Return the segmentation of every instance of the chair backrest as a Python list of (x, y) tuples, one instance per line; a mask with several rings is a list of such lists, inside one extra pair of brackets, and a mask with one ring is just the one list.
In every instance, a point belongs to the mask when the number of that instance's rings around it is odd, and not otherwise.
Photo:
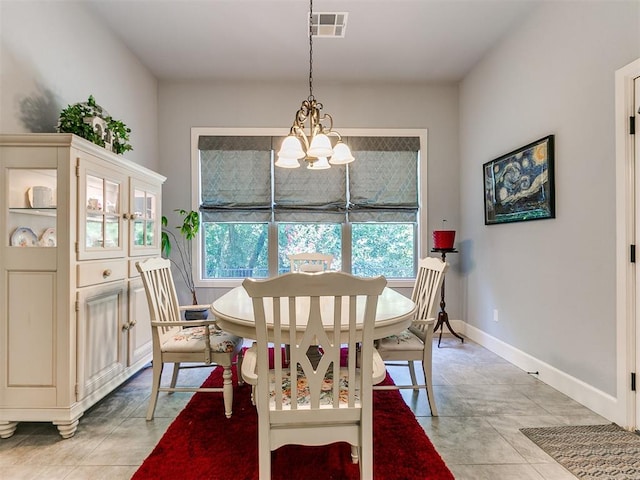
[[(387, 283), (385, 277), (363, 278), (340, 272), (326, 272), (321, 274), (289, 273), (266, 280), (245, 279), (243, 285), (252, 299), (257, 332), (258, 368), (257, 402), (263, 409), (280, 410), (298, 410), (298, 415), (303, 415), (302, 410), (318, 410), (321, 403), (324, 411), (361, 408), (362, 397), (369, 399), (372, 377), (373, 334), (378, 297)], [(268, 397), (269, 346), (271, 341), (277, 351), (284, 345), (290, 345), (289, 368), (283, 365), (281, 355), (274, 355), (273, 365), (275, 385), (290, 381), (291, 395), (285, 395), (276, 387), (273, 399)], [(318, 346), (321, 358), (315, 367), (306, 354), (311, 346)], [(345, 370), (340, 377), (341, 346), (347, 347), (347, 361), (342, 357)], [(360, 367), (356, 366), (359, 353), (358, 342), (362, 342)], [(342, 379), (328, 386), (326, 381), (328, 377)], [(297, 381), (300, 376), (306, 377), (308, 384)], [(306, 401), (294, 401), (303, 397)], [(322, 418), (331, 415), (328, 411)]]
[[(417, 306), (415, 320), (426, 320), (432, 318), (432, 313), (446, 272), (448, 268), (448, 264), (437, 258), (433, 257), (427, 257), (420, 260), (411, 298)], [(417, 334), (424, 340), (424, 332), (426, 328), (433, 328), (429, 325), (421, 324), (415, 324), (410, 327), (413, 332)]]
[(318, 272), (330, 270), (334, 257), (330, 254), (326, 254), (310, 252), (308, 253), (303, 253), (288, 255), (290, 263), (290, 272)]
[[(151, 258), (141, 262), (136, 262), (136, 267), (141, 275), (147, 298), (150, 312), (150, 317), (152, 322), (162, 322), (167, 325), (152, 329), (162, 337), (168, 334), (173, 330), (177, 328), (172, 322), (177, 322), (181, 320), (180, 308), (171, 271), (171, 264), (168, 259), (158, 258)], [(154, 341), (157, 339), (154, 334)]]

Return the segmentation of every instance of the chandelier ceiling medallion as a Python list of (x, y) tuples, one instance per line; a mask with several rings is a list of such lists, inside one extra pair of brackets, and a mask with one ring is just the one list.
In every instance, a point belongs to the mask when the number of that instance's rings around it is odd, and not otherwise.
[[(335, 165), (351, 163), (354, 158), (348, 146), (343, 142), (339, 133), (333, 130), (333, 118), (328, 113), (320, 113), (324, 106), (314, 98), (313, 91), (313, 0), (310, 0), (309, 19), (309, 95), (296, 113), (294, 121), (288, 136), (284, 140), (278, 153), (278, 158), (274, 165), (285, 168), (296, 168), (300, 166), (299, 160), (304, 158), (308, 164), (307, 168), (317, 170), (330, 168), (331, 164)], [(329, 137), (337, 137), (337, 142), (333, 148)], [(308, 134), (304, 131), (308, 127)]]

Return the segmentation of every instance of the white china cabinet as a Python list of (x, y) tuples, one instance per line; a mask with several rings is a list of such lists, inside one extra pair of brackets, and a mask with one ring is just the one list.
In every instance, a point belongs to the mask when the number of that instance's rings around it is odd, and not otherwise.
[(10, 438), (20, 421), (52, 421), (65, 439), (73, 435), (84, 412), (150, 361), (152, 351), (148, 309), (144, 289), (134, 265), (140, 258), (160, 255), (161, 187), (166, 178), (72, 134), (21, 134), (0, 136), (0, 438)]

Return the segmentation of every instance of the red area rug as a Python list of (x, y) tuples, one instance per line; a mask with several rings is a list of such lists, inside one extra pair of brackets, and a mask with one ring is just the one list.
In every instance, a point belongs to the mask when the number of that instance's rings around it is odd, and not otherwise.
[[(234, 367), (234, 402), (232, 419), (226, 419), (223, 412), (222, 394), (196, 393), (184, 409), (169, 427), (166, 433), (132, 478), (136, 480), (190, 479), (243, 480), (258, 480), (257, 451), (257, 413), (250, 401), (250, 386), (238, 386)], [(374, 391), (374, 474), (376, 480), (448, 480), (454, 478), (397, 390), (385, 391)], [(359, 479), (359, 466), (351, 463), (350, 446), (344, 442), (319, 447), (286, 445), (272, 453), (272, 480), (304, 479), (343, 480)], [(222, 367), (217, 367), (202, 386), (222, 385)], [(382, 384), (393, 384), (389, 375)]]

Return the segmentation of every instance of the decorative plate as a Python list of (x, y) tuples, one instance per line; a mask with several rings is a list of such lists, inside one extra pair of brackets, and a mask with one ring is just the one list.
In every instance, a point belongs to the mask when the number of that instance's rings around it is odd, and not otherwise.
[(34, 232), (30, 228), (24, 227), (18, 227), (13, 233), (10, 240), (11, 246), (30, 247), (38, 245), (38, 239)]
[(43, 233), (40, 238), (40, 246), (45, 247), (56, 247), (57, 243), (56, 237), (56, 233), (54, 228), (47, 228)]

